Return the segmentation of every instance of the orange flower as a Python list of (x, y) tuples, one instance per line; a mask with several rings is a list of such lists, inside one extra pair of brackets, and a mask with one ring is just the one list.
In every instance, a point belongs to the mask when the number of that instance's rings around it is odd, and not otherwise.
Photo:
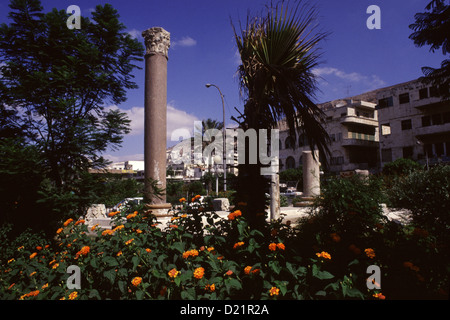
[(107, 229), (103, 231), (102, 234), (104, 236), (108, 235), (112, 235), (114, 232), (113, 230)]
[(77, 298), (78, 294), (76, 291), (72, 291), (74, 292), (70, 293), (69, 298), (69, 300), (75, 300)]
[(134, 238), (131, 239), (125, 242), (126, 246), (127, 245), (131, 244), (134, 240)]
[(62, 232), (63, 230), (63, 228), (59, 228), (56, 232), (58, 234)]
[(365, 249), (365, 252), (367, 256), (371, 259), (373, 259), (375, 257), (375, 253), (373, 249), (369, 248)]
[(333, 241), (336, 242), (340, 242), (341, 240), (340, 236), (336, 233), (333, 233), (330, 235)]
[(196, 268), (194, 272), (194, 277), (198, 279), (199, 279), (203, 278), (205, 270), (204, 268), (200, 267), (198, 268)]
[(39, 290), (35, 290), (21, 296), (20, 299), (21, 300), (22, 300), (26, 297), (32, 297), (37, 296), (40, 292)]
[(115, 211), (108, 213), (108, 217), (112, 217), (119, 213), (119, 211)]
[(148, 248), (144, 249), (147, 251), (145, 252), (151, 253), (152, 251), (152, 250)]
[(137, 287), (142, 281), (142, 278), (140, 277), (134, 277), (131, 282), (133, 286)]
[(171, 228), (177, 229), (178, 227), (178, 225), (172, 224), (168, 226)]
[(187, 200), (183, 197), (179, 199), (180, 204), (181, 203), (186, 201)]
[(233, 212), (228, 215), (228, 219), (231, 220), (237, 219), (236, 218), (241, 216), (242, 214), (240, 210), (237, 210)]
[(37, 246), (36, 249), (37, 250), (39, 251), (43, 249), (42, 248), (41, 246)]
[(375, 293), (377, 294), (373, 294), (373, 298), (374, 297), (381, 300), (385, 300), (385, 296), (383, 295), (381, 294), (383, 293)]
[(117, 256), (121, 256), (122, 255), (122, 251), (120, 251), (115, 255)]
[(168, 272), (169, 277), (174, 278), (176, 278), (180, 272), (178, 271), (174, 268), (172, 269)]
[(93, 231), (100, 225), (98, 224), (94, 224), (96, 225), (92, 226), (91, 231)]
[(84, 255), (84, 256), (88, 254), (90, 252), (90, 248), (89, 246), (85, 246), (81, 248), (81, 250), (76, 253), (75, 259), (78, 259), (80, 255)]
[(199, 253), (198, 250), (194, 249), (190, 250), (189, 250), (183, 253), (183, 258), (186, 259), (190, 257), (190, 256), (194, 257), (198, 256)]
[(29, 258), (32, 259), (38, 254), (35, 252), (31, 254)]
[(63, 226), (65, 227), (73, 221), (73, 220), (74, 219), (70, 218), (64, 222)]
[(279, 289), (276, 287), (272, 287), (269, 291), (269, 292), (271, 296), (278, 295), (279, 295), (280, 289)]
[(244, 268), (244, 273), (248, 275), (248, 273), (249, 275), (252, 268), (251, 266), (248, 266)]
[(84, 224), (85, 222), (85, 220), (79, 220), (74, 224), (76, 225), (80, 224)]
[(212, 292), (216, 291), (215, 290), (215, 284), (210, 284), (212, 285), (207, 284), (205, 287), (205, 290), (208, 291), (208, 290)]
[(111, 230), (114, 232), (115, 232), (124, 228), (124, 225), (121, 225), (117, 226), (113, 229)]
[(283, 243), (279, 243), (276, 245), (278, 249), (283, 250), (285, 250), (285, 245)]
[(52, 267), (52, 269), (54, 269), (58, 268), (59, 264), (60, 263), (55, 263)]
[(234, 273), (233, 272), (232, 270), (228, 270), (225, 274), (229, 276), (230, 276)]
[(270, 249), (268, 250), (275, 251), (277, 247), (276, 243), (270, 243), (268, 247)]
[(331, 255), (328, 253), (324, 251), (320, 252), (322, 253), (316, 253), (317, 258), (318, 257), (321, 257), (325, 259), (330, 259), (331, 261)]
[(133, 218), (137, 216), (138, 212), (136, 210), (134, 213), (127, 215), (126, 219), (128, 220)]
[(233, 248), (235, 249), (240, 247), (244, 245), (244, 242), (238, 242), (234, 244)]

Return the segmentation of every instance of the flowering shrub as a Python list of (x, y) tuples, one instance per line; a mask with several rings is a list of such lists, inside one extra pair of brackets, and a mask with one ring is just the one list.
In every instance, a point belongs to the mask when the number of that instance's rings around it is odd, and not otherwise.
[[(195, 196), (189, 206), (183, 198), (184, 209), (176, 212), (166, 225), (160, 225), (152, 214), (143, 210), (110, 213), (115, 225), (107, 230), (94, 226), (90, 229), (81, 221), (74, 218), (62, 222), (51, 241), (37, 235), (20, 237), (12, 241), (8, 249), (2, 249), (0, 257), (0, 298), (5, 299), (246, 299), (391, 299), (389, 288), (399, 283), (386, 284), (384, 273), (392, 270), (387, 260), (392, 253), (385, 250), (394, 247), (400, 231), (393, 232), (391, 228), (379, 229), (383, 236), (390, 239), (383, 242), (378, 239), (351, 238), (342, 229), (331, 227), (334, 232), (325, 237), (322, 232), (312, 239), (306, 239), (305, 226), (314, 226), (314, 222), (305, 222), (297, 229), (278, 220), (265, 224), (261, 230), (251, 229), (238, 208), (224, 219), (213, 212), (206, 212)], [(415, 280), (412, 287), (429, 275), (419, 259), (405, 252), (393, 261), (401, 265), (395, 267)], [(383, 272), (382, 290), (369, 290), (366, 286), (366, 266), (378, 264)], [(80, 267), (81, 289), (69, 289), (67, 268), (72, 265)], [(443, 289), (440, 282), (435, 282), (433, 290)], [(351, 208), (361, 213), (358, 207)], [(420, 234), (410, 236), (424, 237)]]

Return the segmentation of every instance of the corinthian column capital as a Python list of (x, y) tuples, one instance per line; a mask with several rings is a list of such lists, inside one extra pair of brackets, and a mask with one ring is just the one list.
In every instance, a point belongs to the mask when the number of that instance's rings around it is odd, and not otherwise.
[(162, 28), (160, 27), (153, 27), (142, 32), (142, 36), (144, 37), (146, 49), (146, 54), (148, 55), (159, 54), (163, 55), (168, 59), (168, 50), (170, 46), (170, 33)]

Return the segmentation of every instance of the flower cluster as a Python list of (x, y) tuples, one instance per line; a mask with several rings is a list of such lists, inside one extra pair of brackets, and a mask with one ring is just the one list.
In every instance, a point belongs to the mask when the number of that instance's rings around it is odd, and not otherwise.
[(183, 258), (186, 259), (190, 257), (195, 257), (199, 255), (199, 254), (198, 250), (194, 249), (186, 251), (183, 254)]
[(317, 258), (318, 257), (322, 257), (322, 258), (331, 260), (331, 255), (327, 252), (323, 251), (320, 253), (316, 253)]
[(369, 248), (365, 249), (365, 252), (368, 258), (369, 257), (371, 259), (375, 258), (375, 253), (373, 249), (372, 248)]
[(281, 250), (285, 250), (285, 245), (282, 243), (270, 243), (268, 247), (270, 251), (276, 251), (277, 249)]
[(236, 218), (241, 216), (242, 214), (240, 210), (234, 210), (236, 211), (232, 212), (228, 215), (228, 219), (231, 220), (235, 220)]

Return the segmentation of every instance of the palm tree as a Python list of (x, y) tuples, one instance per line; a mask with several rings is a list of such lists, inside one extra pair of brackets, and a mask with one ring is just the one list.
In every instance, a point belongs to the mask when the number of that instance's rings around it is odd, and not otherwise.
[[(238, 68), (238, 77), (241, 95), (244, 102), (244, 110), (238, 121), (244, 130), (251, 128), (258, 130), (275, 128), (280, 120), (286, 119), (291, 135), (295, 136), (296, 129), (305, 134), (312, 149), (317, 148), (322, 155), (330, 153), (327, 146), (329, 138), (327, 133), (322, 126), (324, 114), (313, 101), (317, 83), (312, 69), (317, 66), (320, 55), (317, 49), (317, 44), (327, 35), (316, 31), (313, 25), (315, 21), (315, 8), (308, 8), (300, 3), (291, 11), (285, 3), (281, 1), (277, 6), (267, 6), (267, 12), (264, 16), (253, 18), (247, 17), (245, 28), (241, 28), (240, 35), (232, 24), (238, 50), (241, 58), (241, 64)], [(239, 189), (237, 194), (241, 201), (247, 202), (247, 208), (245, 212), (251, 224), (256, 226), (264, 221), (265, 203), (264, 198), (265, 188), (268, 188), (268, 182), (260, 173), (261, 164), (253, 165), (244, 164), (239, 167)]]

